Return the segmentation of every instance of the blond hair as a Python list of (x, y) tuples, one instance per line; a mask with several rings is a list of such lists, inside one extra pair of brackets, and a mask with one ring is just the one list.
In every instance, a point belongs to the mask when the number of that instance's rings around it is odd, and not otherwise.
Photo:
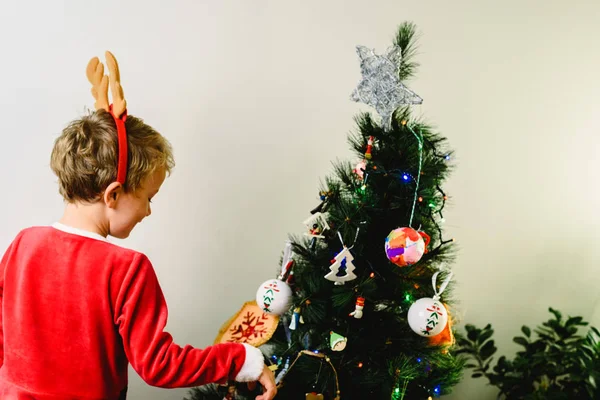
[[(51, 168), (58, 178), (59, 192), (67, 202), (93, 202), (99, 200), (107, 187), (116, 180), (117, 172), (118, 144), (116, 124), (112, 116), (104, 110), (99, 110), (70, 123), (56, 140), (51, 155)], [(129, 115), (125, 121), (128, 143), (128, 164), (127, 177), (124, 187), (127, 192), (135, 192), (146, 178), (160, 168), (164, 168), (168, 174), (174, 167), (174, 160), (171, 145), (163, 136), (139, 118)]]

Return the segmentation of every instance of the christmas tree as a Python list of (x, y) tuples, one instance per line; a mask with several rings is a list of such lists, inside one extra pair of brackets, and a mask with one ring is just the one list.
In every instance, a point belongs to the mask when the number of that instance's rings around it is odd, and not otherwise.
[[(450, 292), (452, 275), (448, 267), (453, 259), (453, 241), (444, 237), (442, 225), (447, 196), (441, 186), (451, 170), (452, 155), (444, 138), (411, 112), (411, 106), (422, 102), (421, 98), (402, 83), (415, 74), (415, 26), (405, 22), (399, 28), (390, 49), (383, 55), (361, 46), (357, 47), (363, 77), (350, 98), (373, 107), (378, 115), (365, 112), (356, 117), (357, 130), (349, 135), (350, 146), (358, 158), (355, 162), (336, 162), (334, 175), (326, 178), (319, 193), (320, 202), (306, 221), (307, 233), (291, 237), (285, 250), (278, 278), (261, 284), (256, 299), (257, 315), (247, 311), (242, 322), (224, 328), (235, 335), (221, 341), (240, 341), (259, 345), (276, 374), (279, 390), (278, 399), (428, 399), (448, 393), (461, 377), (463, 363), (454, 353)], [(256, 394), (243, 385), (225, 386), (211, 385), (191, 390), (189, 399), (253, 399)], [(276, 330), (270, 335), (265, 320), (276, 317)]]

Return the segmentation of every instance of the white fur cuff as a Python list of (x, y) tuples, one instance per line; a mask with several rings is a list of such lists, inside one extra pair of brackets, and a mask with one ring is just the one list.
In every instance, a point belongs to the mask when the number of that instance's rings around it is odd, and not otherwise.
[(257, 381), (262, 372), (264, 368), (264, 360), (262, 352), (259, 349), (247, 344), (242, 344), (245, 348), (246, 352), (246, 356), (245, 361), (235, 380), (239, 382), (248, 382)]

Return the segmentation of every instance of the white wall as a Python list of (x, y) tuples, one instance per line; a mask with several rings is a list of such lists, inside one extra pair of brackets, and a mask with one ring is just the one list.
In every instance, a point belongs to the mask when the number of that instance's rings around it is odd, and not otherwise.
[[(448, 136), (458, 154), (459, 167), (446, 187), (453, 200), (446, 223), (462, 248), (455, 269), (463, 321), (495, 324), (501, 351), (514, 351), (511, 339), (522, 324), (534, 325), (546, 318), (548, 305), (600, 321), (596, 274), (600, 251), (597, 173), (600, 169), (599, 145), (600, 65), (600, 3), (591, 1), (418, 2), (412, 1), (169, 1), (40, 1), (1, 2), (0, 13), (2, 148), (3, 187), (0, 243), (6, 246), (20, 227), (50, 223), (60, 216), (62, 206), (48, 162), (52, 141), (65, 124), (93, 105), (84, 71), (88, 59), (110, 48), (119, 60), (130, 113), (141, 116), (172, 140), (179, 165), (155, 203), (153, 215), (125, 244), (148, 253), (157, 269), (170, 309), (169, 329), (180, 344), (209, 345), (220, 325), (245, 301), (253, 298), (257, 284), (273, 275), (287, 233), (302, 231), (301, 222), (317, 202), (318, 180), (331, 171), (330, 160), (349, 157), (345, 137), (353, 127), (352, 116), (364, 107), (348, 100), (360, 74), (354, 45), (361, 44), (384, 51), (400, 21), (413, 20), (421, 31), (419, 75), (409, 84), (425, 101), (419, 111)], [(148, 388), (132, 373), (130, 399), (181, 399), (186, 391)], [(465, 381), (457, 390), (455, 399), (492, 399), (495, 395), (480, 382)]]

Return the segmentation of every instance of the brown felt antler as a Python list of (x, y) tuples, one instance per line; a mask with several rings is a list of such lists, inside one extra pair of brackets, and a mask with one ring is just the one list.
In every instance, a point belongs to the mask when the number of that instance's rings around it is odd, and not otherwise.
[(104, 65), (99, 61), (98, 57), (94, 57), (89, 61), (86, 72), (87, 77), (92, 85), (91, 91), (95, 101), (95, 110), (103, 109), (109, 112), (108, 87), (110, 82), (113, 103), (112, 110), (114, 115), (118, 118), (126, 111), (126, 101), (124, 97), (123, 89), (120, 82), (120, 74), (118, 64), (113, 54), (106, 50), (105, 56), (109, 72), (109, 76), (104, 75)]
[(88, 79), (92, 86), (91, 92), (95, 100), (95, 109), (98, 110), (103, 109), (107, 112), (109, 110), (108, 91), (108, 77), (104, 75), (104, 65), (99, 61), (98, 57), (94, 57), (89, 62), (87, 66), (86, 73)]

